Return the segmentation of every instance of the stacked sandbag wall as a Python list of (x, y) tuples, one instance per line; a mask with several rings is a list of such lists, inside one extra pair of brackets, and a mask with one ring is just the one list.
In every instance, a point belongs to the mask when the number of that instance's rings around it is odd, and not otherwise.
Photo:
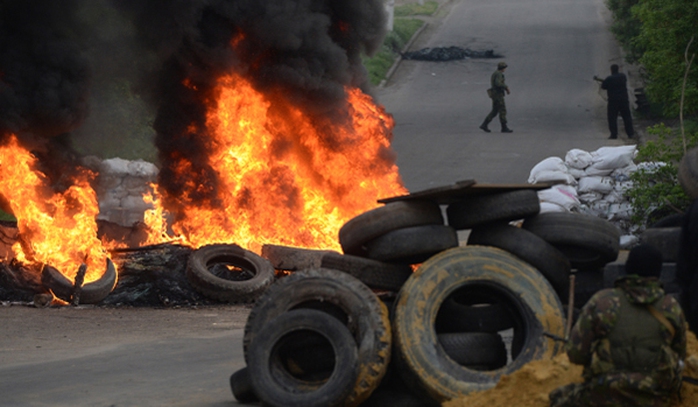
[(566, 211), (590, 214), (610, 221), (622, 231), (621, 248), (629, 248), (637, 242), (638, 227), (629, 222), (633, 213), (632, 206), (625, 192), (633, 186), (629, 176), (640, 167), (649, 165), (645, 162), (637, 165), (633, 161), (637, 154), (637, 149), (635, 145), (603, 147), (591, 152), (578, 149), (569, 150), (564, 159), (557, 157), (549, 157), (541, 161), (531, 170), (528, 182), (533, 184), (546, 182), (554, 184), (552, 187), (538, 192), (541, 203), (541, 212), (562, 212)]

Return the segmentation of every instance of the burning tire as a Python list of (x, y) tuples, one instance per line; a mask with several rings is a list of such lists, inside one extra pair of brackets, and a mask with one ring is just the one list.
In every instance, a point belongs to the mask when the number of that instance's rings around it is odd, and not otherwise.
[(563, 301), (568, 298), (569, 288), (569, 277), (571, 269), (570, 263), (563, 253), (547, 242), (533, 233), (523, 229), (505, 224), (492, 224), (474, 228), (468, 238), (468, 244), (491, 246), (499, 248), (513, 254), (536, 268), (547, 278)]
[(601, 267), (617, 258), (620, 248), (620, 231), (610, 222), (592, 215), (564, 212), (552, 212), (540, 214), (525, 220), (522, 227), (551, 244), (563, 253), (569, 260), (572, 268), (581, 269), (595, 269)]
[(476, 370), (492, 370), (500, 368), (506, 365), (507, 361), (507, 352), (506, 347), (500, 335), (496, 333), (473, 332), (471, 333), (455, 333), (441, 334), (437, 335), (439, 345), (443, 348), (444, 351), (452, 360), (461, 365)]
[[(107, 259), (105, 273), (98, 280), (83, 285), (79, 293), (79, 303), (86, 304), (93, 304), (98, 303), (108, 296), (114, 288), (116, 284), (117, 276), (114, 265), (110, 259)], [(48, 265), (43, 266), (41, 281), (43, 285), (52, 291), (55, 296), (67, 302), (73, 301), (75, 292), (75, 288), (72, 282), (56, 269)]]
[(444, 250), (458, 246), (458, 239), (456, 231), (448, 225), (424, 225), (394, 230), (365, 243), (368, 258), (392, 263), (411, 264), (421, 263), (430, 257)]
[(231, 375), (230, 380), (231, 391), (236, 399), (237, 400), (242, 403), (250, 403), (259, 401), (259, 399), (254, 391), (248, 368), (244, 367)]
[(236, 245), (216, 244), (204, 246), (193, 252), (189, 258), (186, 274), (188, 280), (195, 290), (207, 297), (221, 301), (234, 303), (254, 301), (274, 280), (275, 276), (273, 267), (269, 261), (255, 254)]
[[(284, 313), (266, 324), (249, 344), (248, 355), (249, 362), (248, 367), (254, 391), (265, 405), (277, 407), (309, 407), (342, 406), (355, 386), (358, 370), (358, 354), (356, 344), (348, 328), (333, 316), (321, 311), (309, 309), (298, 309)], [(306, 337), (310, 334), (328, 342), (333, 349), (334, 357), (334, 365), (332, 370), (320, 376), (315, 380), (297, 377), (285, 363), (283, 355), (285, 346), (300, 337)]]
[(339, 230), (339, 241), (344, 253), (361, 256), (365, 254), (364, 244), (373, 239), (394, 230), (408, 227), (424, 225), (438, 225), (444, 222), (440, 207), (437, 203), (430, 201), (418, 201), (396, 201), (363, 213), (346, 222)]
[(346, 324), (353, 336), (358, 348), (359, 373), (353, 390), (347, 399), (345, 406), (355, 406), (361, 404), (376, 388), (385, 374), (390, 359), (392, 343), (388, 310), (384, 303), (364, 284), (353, 276), (337, 270), (327, 269), (307, 269), (281, 278), (264, 292), (256, 302), (247, 320), (243, 340), (243, 348), (249, 365), (249, 345), (257, 339), (264, 327), (278, 317), (294, 309), (318, 309), (330, 314)]
[(458, 230), (469, 229), (477, 226), (499, 221), (511, 221), (529, 217), (538, 214), (540, 210), (540, 203), (536, 191), (527, 189), (482, 196), (471, 197), (465, 200), (450, 204), (447, 209), (448, 224)]
[[(562, 346), (543, 336), (544, 331), (563, 336), (564, 320), (562, 306), (552, 286), (538, 271), (509, 253), (498, 248), (479, 246), (466, 246), (448, 250), (427, 260), (404, 285), (397, 297), (393, 330), (395, 351), (395, 362), (402, 377), (410, 387), (419, 390), (425, 398), (439, 403), (477, 391), (488, 389), (495, 386), (501, 376), (514, 372), (530, 361), (552, 357), (562, 350)], [(514, 330), (514, 335), (520, 342), (519, 350), (512, 352), (512, 362), (500, 369), (485, 372), (473, 370), (460, 365), (450, 358), (441, 350), (433, 323), (444, 299), (459, 290), (466, 290), (480, 293), (506, 305), (515, 317), (518, 326)]]

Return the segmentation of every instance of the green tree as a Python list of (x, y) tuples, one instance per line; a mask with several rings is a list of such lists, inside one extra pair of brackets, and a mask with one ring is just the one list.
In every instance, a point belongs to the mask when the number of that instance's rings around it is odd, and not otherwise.
[[(694, 0), (641, 0), (631, 8), (632, 17), (641, 22), (639, 34), (633, 42), (643, 51), (639, 61), (646, 71), (647, 93), (649, 98), (664, 105), (666, 114), (674, 117), (678, 115), (684, 74), (686, 69), (685, 54), (687, 45), (692, 37), (698, 37), (698, 3)], [(695, 70), (688, 75), (685, 97), (684, 108), (687, 115), (692, 116), (698, 113), (698, 71)], [(689, 51), (689, 55), (698, 51), (698, 46), (694, 45)]]
[(613, 22), (611, 26), (611, 31), (626, 51), (627, 55), (626, 57), (629, 62), (635, 62), (643, 55), (643, 50), (640, 44), (636, 40), (640, 33), (641, 27), (641, 21), (632, 13), (632, 9), (641, 0), (607, 0), (607, 5), (613, 16)]

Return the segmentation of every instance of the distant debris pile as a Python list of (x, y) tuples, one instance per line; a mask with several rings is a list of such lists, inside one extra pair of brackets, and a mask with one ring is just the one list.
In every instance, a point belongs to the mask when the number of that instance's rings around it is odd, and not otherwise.
[(425, 48), (421, 50), (401, 54), (403, 59), (413, 60), (436, 61), (445, 61), (458, 60), (468, 58), (501, 58), (500, 55), (495, 54), (493, 50), (475, 51), (454, 46), (449, 47), (445, 47)]

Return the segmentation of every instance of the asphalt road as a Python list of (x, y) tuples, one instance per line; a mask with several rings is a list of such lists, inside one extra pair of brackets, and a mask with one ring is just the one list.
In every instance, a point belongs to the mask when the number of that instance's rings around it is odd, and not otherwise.
[[(498, 60), (466, 60), (436, 63), (404, 60), (385, 87), (375, 91), (378, 100), (395, 117), (394, 146), (403, 180), (411, 192), (473, 178), (482, 183), (525, 183), (531, 167), (548, 156), (563, 156), (571, 147), (592, 150), (610, 143), (605, 125), (604, 103), (591, 76), (605, 74), (611, 62), (620, 62), (619, 52), (606, 28), (610, 18), (601, 0), (455, 0), (446, 2), (412, 48), (455, 45), (476, 50), (493, 48), (509, 65), (506, 75), (512, 94), (506, 98), (512, 134), (501, 134), (497, 122), (492, 123), (493, 132), (487, 135), (477, 128), (491, 107), (485, 89)], [(228, 386), (228, 376), (243, 366), (241, 332), (248, 310), (239, 306), (183, 310), (101, 309), (89, 308), (40, 309), (18, 306), (0, 306), (0, 406), (190, 406), (219, 407), (236, 405)]]

